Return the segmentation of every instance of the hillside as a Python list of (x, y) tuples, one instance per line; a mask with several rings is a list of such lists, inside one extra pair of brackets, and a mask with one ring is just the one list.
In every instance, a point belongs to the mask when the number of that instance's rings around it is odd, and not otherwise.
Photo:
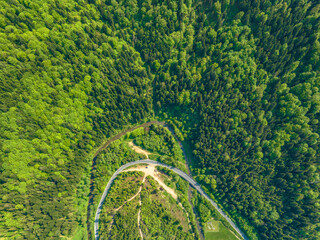
[(320, 42), (320, 3), (310, 0), (222, 0), (202, 1), (182, 0), (176, 1), (142, 0), (62, 0), (0, 0), (0, 229), (0, 239), (59, 239), (65, 237), (86, 236), (88, 198), (93, 155), (105, 140), (132, 126), (156, 119), (168, 121), (178, 129), (193, 154), (192, 172), (234, 218), (251, 239), (320, 239), (319, 211), (320, 171), (319, 129), (320, 107)]

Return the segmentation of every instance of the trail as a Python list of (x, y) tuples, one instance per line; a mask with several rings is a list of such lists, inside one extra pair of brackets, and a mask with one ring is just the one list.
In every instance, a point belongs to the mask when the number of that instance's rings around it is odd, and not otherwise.
[(143, 240), (143, 236), (141, 228), (140, 220), (141, 208), (142, 204), (141, 199), (141, 193), (140, 191), (139, 198), (139, 206), (140, 206), (138, 214), (138, 220), (137, 218), (139, 231), (140, 236), (142, 239)]
[[(141, 207), (141, 194), (142, 186), (143, 185), (141, 185), (139, 189), (138, 188), (138, 192), (129, 199), (127, 200), (120, 206), (113, 211), (115, 211), (113, 215), (112, 216), (112, 221), (110, 225), (110, 233), (112, 228), (114, 221), (114, 217), (119, 210), (127, 203), (131, 201), (137, 197), (139, 194), (140, 196), (140, 201), (139, 199), (140, 205)], [(140, 219), (139, 214), (140, 216), (140, 211), (139, 209), (138, 220), (138, 224), (139, 226), (139, 221)], [(146, 176), (145, 175), (142, 181), (142, 184), (145, 182), (145, 180)], [(140, 228), (139, 230), (141, 231)], [(140, 210), (141, 208), (140, 206)]]
[(158, 176), (159, 173), (157, 171), (155, 167), (157, 166), (154, 164), (149, 164), (147, 167), (143, 166), (138, 166), (134, 168), (131, 168), (127, 170), (123, 170), (126, 172), (127, 171), (137, 171), (144, 172), (145, 174), (145, 176), (149, 176), (153, 177), (164, 190), (168, 192), (176, 201), (178, 199), (177, 195), (174, 190), (166, 185)]
[(151, 153), (145, 150), (144, 150), (138, 146), (133, 143), (133, 141), (132, 141), (128, 143), (131, 148), (136, 152), (140, 154), (144, 154), (148, 160), (149, 156), (150, 154), (151, 156)]
[[(177, 194), (175, 193), (174, 189), (171, 188), (166, 185), (163, 181), (163, 180), (158, 177), (159, 172), (156, 169), (156, 165), (152, 164), (150, 164), (146, 167), (147, 166), (139, 166), (122, 171), (124, 172), (135, 171), (139, 171), (144, 173), (144, 178), (143, 176), (142, 184), (143, 184), (144, 183), (147, 176), (150, 176), (155, 179), (162, 188), (167, 192), (176, 200), (178, 200)], [(112, 221), (110, 225), (110, 233), (114, 222), (114, 217), (119, 210), (127, 203), (131, 201), (137, 197), (139, 194), (139, 206), (140, 206), (137, 218), (140, 236), (143, 240), (143, 236), (140, 223), (140, 216), (142, 203), (141, 200), (141, 192), (143, 185), (142, 185), (141, 185), (139, 189), (136, 194), (134, 194), (131, 198), (127, 200), (120, 206), (113, 211), (115, 211), (113, 215), (112, 216)], [(180, 201), (179, 204), (178, 204), (186, 214), (187, 216), (189, 229), (191, 229), (190, 221), (188, 212), (186, 210), (181, 203)]]
[[(177, 201), (178, 201), (178, 198), (176, 193), (175, 190), (169, 187), (164, 183), (162, 179), (160, 179), (158, 175), (160, 174), (156, 169), (156, 165), (154, 164), (149, 164), (147, 167), (143, 166), (139, 166), (125, 170), (124, 170), (125, 172), (130, 171), (140, 171), (145, 173), (145, 177), (148, 176), (150, 176), (154, 178), (163, 189), (167, 192)], [(181, 203), (180, 201), (179, 204), (178, 204), (186, 214), (187, 216), (189, 228), (191, 229), (191, 224), (188, 213)]]

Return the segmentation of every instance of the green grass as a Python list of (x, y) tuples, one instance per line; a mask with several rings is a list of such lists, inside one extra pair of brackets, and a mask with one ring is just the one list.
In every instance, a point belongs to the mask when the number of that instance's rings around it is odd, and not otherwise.
[(219, 232), (219, 230), (220, 222), (218, 221), (216, 221), (212, 219), (208, 221), (205, 226), (205, 231), (208, 232)]
[[(72, 237), (72, 240), (83, 240), (87, 239), (87, 235), (88, 236), (86, 227), (78, 227), (76, 234)], [(67, 239), (69, 238), (64, 238)]]
[(205, 239), (208, 240), (237, 240), (237, 239), (233, 233), (228, 229), (219, 221), (217, 221), (211, 220), (207, 222), (205, 228)]
[(189, 167), (195, 168), (195, 162), (192, 151), (191, 143), (187, 141), (183, 141), (182, 144), (185, 150), (186, 155), (189, 161)]

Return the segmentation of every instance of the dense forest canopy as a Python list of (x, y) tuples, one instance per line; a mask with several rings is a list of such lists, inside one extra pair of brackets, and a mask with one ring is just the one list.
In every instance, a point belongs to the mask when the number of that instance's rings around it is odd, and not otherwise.
[(0, 197), (0, 238), (17, 239), (58, 239), (64, 236), (71, 237), (86, 226), (86, 205), (88, 201), (90, 168), (93, 154), (102, 141), (129, 126), (156, 118), (171, 119), (181, 131), (193, 150), (194, 160), (192, 171), (195, 176), (209, 176), (215, 179), (217, 188), (207, 187), (228, 211), (252, 239), (320, 239), (319, 210), (319, 177), (320, 60), (319, 26), (320, 2), (313, 0), (206, 0), (200, 1), (184, 0), (174, 1), (146, 0), (65, 0), (61, 1), (35, 0), (0, 0)]

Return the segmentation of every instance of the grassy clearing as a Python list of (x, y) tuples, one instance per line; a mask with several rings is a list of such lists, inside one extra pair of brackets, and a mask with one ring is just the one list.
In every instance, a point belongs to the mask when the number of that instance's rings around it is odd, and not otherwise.
[(144, 174), (140, 172), (123, 172), (118, 175), (113, 184), (113, 185), (108, 194), (108, 197), (105, 202), (104, 205), (109, 207), (112, 208), (117, 208), (122, 205), (125, 201), (129, 199), (137, 192), (139, 187), (141, 184), (143, 177)]
[[(208, 240), (238, 240), (234, 234), (221, 223), (222, 222), (210, 220), (207, 224), (206, 222), (205, 231), (205, 239)], [(211, 228), (214, 227), (214, 229)], [(209, 224), (210, 223), (212, 224)]]
[(219, 223), (219, 221), (214, 221), (216, 220), (212, 219), (208, 221), (205, 225), (205, 231), (208, 232), (219, 232), (220, 221)]
[(200, 219), (199, 218), (206, 240), (235, 240), (240, 239), (235, 236), (235, 233), (230, 231), (230, 229), (234, 230), (232, 227), (221, 215), (210, 203), (195, 190), (192, 190), (192, 194), (193, 196), (192, 200)]

